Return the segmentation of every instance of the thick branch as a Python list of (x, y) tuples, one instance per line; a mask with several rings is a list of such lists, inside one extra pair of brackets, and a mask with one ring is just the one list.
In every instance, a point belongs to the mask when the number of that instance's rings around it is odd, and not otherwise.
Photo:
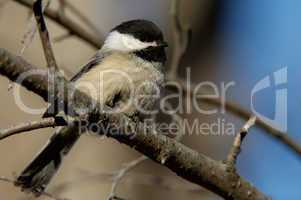
[[(228, 171), (225, 164), (211, 159), (183, 145), (175, 140), (159, 134), (153, 134), (150, 130), (146, 130), (141, 124), (137, 124), (126, 117), (122, 115), (117, 115), (103, 116), (105, 115), (100, 113), (100, 118), (104, 119), (107, 118), (107, 122), (113, 130), (119, 130), (121, 134), (111, 133), (107, 133), (108, 136), (114, 138), (120, 142), (132, 147), (143, 154), (155, 161), (162, 164), (183, 178), (204, 187), (226, 199), (260, 200), (265, 200), (269, 199), (243, 178), (234, 173)], [(19, 72), (24, 72), (27, 70), (36, 69), (27, 63), (25, 66), (26, 70), (22, 65), (15, 64), (12, 68), (4, 65), (8, 63), (16, 63), (13, 56), (6, 51), (0, 48), (0, 61), (2, 58), (6, 58), (6, 62), (0, 62), (0, 73), (3, 75), (8, 76), (11, 80), (15, 80)], [(27, 83), (25, 86), (38, 94), (47, 94), (47, 87), (43, 88), (45, 91), (41, 92), (41, 88), (37, 88), (33, 86), (29, 87)], [(78, 103), (84, 103), (85, 99), (90, 99), (89, 97), (84, 95), (77, 96)], [(47, 85), (47, 77), (43, 79), (40, 77), (37, 82), (31, 82), (32, 85), (39, 85), (41, 80), (46, 80), (42, 85)], [(23, 59), (18, 58), (18, 64), (26, 63)], [(164, 156), (164, 162), (162, 162), (162, 153)], [(16, 74), (12, 72), (16, 70)]]
[[(15, 82), (23, 76), (25, 78), (22, 82), (22, 86), (26, 88), (28, 90), (33, 92), (37, 94), (41, 97), (46, 101), (47, 101), (48, 97), (48, 83), (47, 70), (38, 69), (38, 68), (30, 64), (22, 58), (14, 55), (5, 50), (0, 48), (0, 73), (10, 79), (10, 80)], [(28, 75), (33, 74), (30, 76)]]

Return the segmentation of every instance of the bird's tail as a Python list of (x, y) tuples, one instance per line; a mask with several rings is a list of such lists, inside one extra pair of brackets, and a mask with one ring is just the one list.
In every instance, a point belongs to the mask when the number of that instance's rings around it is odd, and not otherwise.
[(38, 196), (42, 193), (53, 177), (57, 171), (60, 166), (62, 159), (70, 150), (74, 144), (78, 139), (80, 135), (78, 129), (74, 126), (68, 126), (70, 127), (59, 128), (56, 133), (52, 136), (46, 145), (36, 157), (30, 163), (23, 171), (16, 180), (15, 183), (16, 185), (21, 187), (23, 191), (31, 192)]

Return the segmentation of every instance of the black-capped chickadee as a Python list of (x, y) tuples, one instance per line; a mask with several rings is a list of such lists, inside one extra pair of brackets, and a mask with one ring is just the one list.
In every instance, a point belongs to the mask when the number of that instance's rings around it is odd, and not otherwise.
[[(150, 111), (156, 101), (149, 99), (149, 95), (158, 95), (158, 91), (164, 80), (163, 66), (166, 60), (165, 48), (167, 44), (164, 40), (162, 32), (154, 23), (144, 20), (132, 20), (121, 24), (114, 28), (108, 35), (103, 46), (81, 70), (71, 80), (79, 90), (89, 95), (103, 105), (109, 105), (116, 112), (121, 112), (129, 116), (137, 115), (135, 114)], [(58, 128), (56, 132), (41, 151), (23, 171), (14, 183), (19, 186), (25, 191), (32, 192), (38, 196), (42, 193), (58, 169), (64, 156), (68, 153), (80, 136), (78, 127), (66, 127), (62, 128)], [(49, 116), (48, 112), (43, 116)]]

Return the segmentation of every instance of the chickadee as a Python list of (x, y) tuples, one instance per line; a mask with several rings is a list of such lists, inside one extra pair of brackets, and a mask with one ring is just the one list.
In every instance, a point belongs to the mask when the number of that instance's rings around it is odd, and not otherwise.
[[(168, 45), (164, 40), (162, 32), (154, 23), (144, 20), (132, 20), (121, 24), (114, 28), (108, 35), (102, 48), (92, 58), (71, 80), (79, 90), (89, 95), (103, 105), (108, 105), (129, 116), (133, 116), (143, 110), (148, 110), (154, 105), (154, 101), (142, 97), (156, 93), (156, 91), (164, 81), (164, 76), (163, 69), (166, 59), (165, 47)], [(43, 192), (58, 169), (64, 156), (68, 153), (80, 136), (78, 127), (70, 127), (58, 128), (46, 145), (41, 151), (22, 172), (14, 183), (26, 191), (31, 192), (38, 196)], [(136, 104), (128, 103), (130, 98), (138, 99), (140, 105)], [(50, 116), (47, 112), (44, 117)]]

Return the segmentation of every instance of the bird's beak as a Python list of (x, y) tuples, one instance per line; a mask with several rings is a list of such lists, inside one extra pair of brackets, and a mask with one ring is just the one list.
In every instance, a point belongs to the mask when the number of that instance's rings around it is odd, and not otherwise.
[(164, 48), (168, 47), (168, 43), (164, 41), (158, 41), (157, 43), (157, 47), (164, 47)]

